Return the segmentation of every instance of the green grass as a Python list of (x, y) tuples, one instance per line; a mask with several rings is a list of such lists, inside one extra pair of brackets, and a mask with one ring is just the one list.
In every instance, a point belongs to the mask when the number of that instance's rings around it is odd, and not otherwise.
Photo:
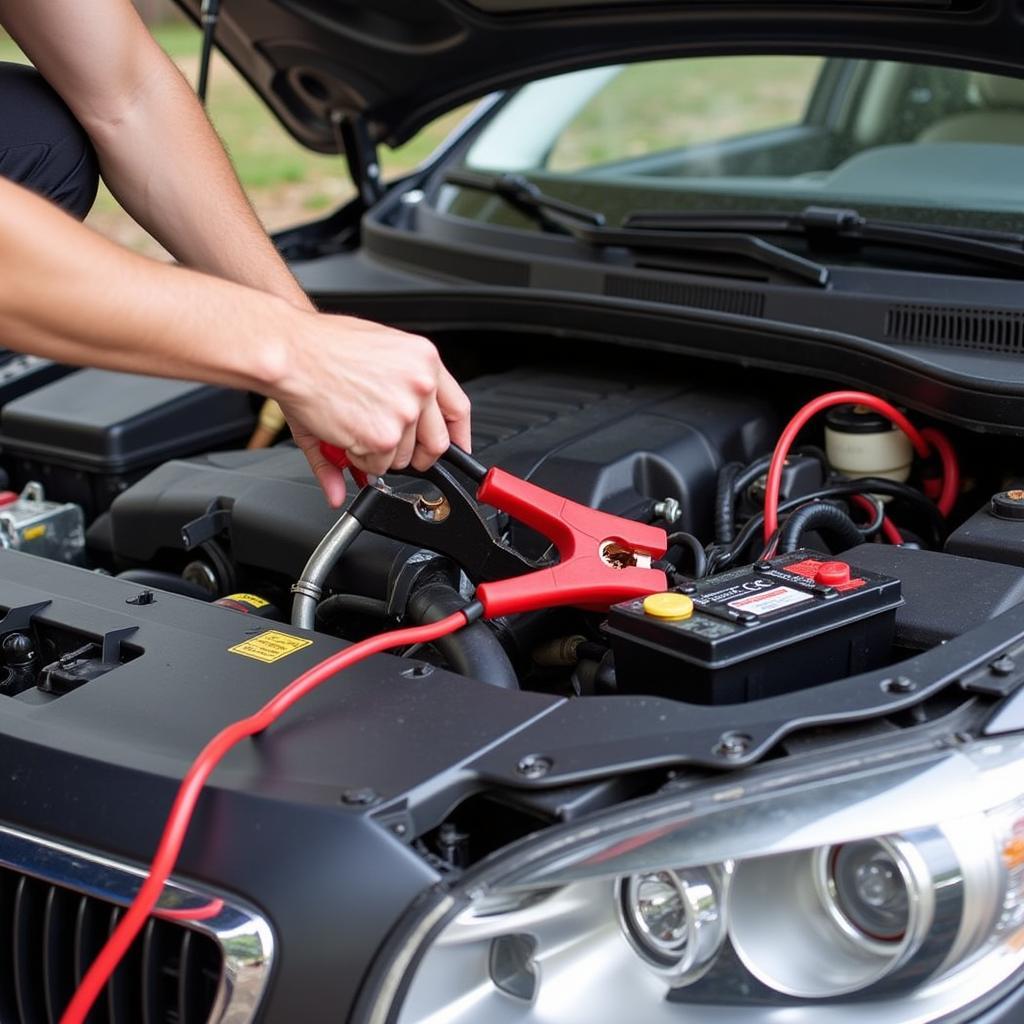
[(20, 49), (7, 35), (0, 31), (0, 61), (22, 63), (26, 62), (24, 55)]
[(200, 37), (198, 29), (192, 24), (185, 22), (175, 22), (164, 25), (155, 26), (154, 33), (161, 46), (171, 57), (176, 59), (198, 55)]
[(815, 58), (775, 56), (746, 56), (672, 60), (643, 63), (625, 68), (589, 103), (558, 140), (548, 165), (550, 170), (569, 171), (617, 159), (636, 157), (679, 146), (715, 140), (800, 122), (822, 62)]

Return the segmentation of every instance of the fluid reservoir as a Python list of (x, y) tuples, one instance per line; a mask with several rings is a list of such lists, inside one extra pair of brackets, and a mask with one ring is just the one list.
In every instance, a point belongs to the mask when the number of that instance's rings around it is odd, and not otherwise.
[(904, 482), (908, 479), (913, 459), (913, 449), (910, 439), (887, 419), (879, 414), (862, 406), (844, 405), (830, 410), (826, 416), (825, 443), (827, 458), (834, 471), (849, 478), (872, 476)]

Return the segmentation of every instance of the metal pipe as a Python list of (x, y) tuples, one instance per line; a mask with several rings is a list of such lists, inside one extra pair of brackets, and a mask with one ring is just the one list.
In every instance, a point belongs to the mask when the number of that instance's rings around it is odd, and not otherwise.
[(380, 492), (376, 488), (366, 487), (358, 494), (349, 507), (325, 535), (308, 560), (299, 579), (291, 588), (294, 595), (291, 618), (291, 625), (314, 630), (316, 609), (323, 592), (323, 584), (343, 554), (362, 531), (363, 525), (358, 516), (369, 511)]

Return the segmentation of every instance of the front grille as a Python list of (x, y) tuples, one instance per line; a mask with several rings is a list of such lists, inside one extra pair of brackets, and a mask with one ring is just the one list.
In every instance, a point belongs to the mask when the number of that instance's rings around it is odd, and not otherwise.
[[(123, 914), (123, 907), (9, 868), (0, 868), (0, 1024), (55, 1024), (89, 965)], [(217, 1000), (223, 968), (223, 952), (215, 939), (177, 923), (150, 918), (90, 1016), (88, 1024), (207, 1024)]]

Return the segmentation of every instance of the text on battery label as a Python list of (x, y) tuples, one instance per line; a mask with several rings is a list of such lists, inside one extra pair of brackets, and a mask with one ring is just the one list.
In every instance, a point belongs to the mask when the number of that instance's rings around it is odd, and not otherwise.
[(811, 595), (789, 587), (779, 586), (772, 589), (750, 594), (732, 601), (728, 602), (730, 607), (757, 615), (764, 615), (800, 602), (812, 600)]
[(713, 603), (723, 603), (728, 602), (737, 597), (741, 597), (745, 595), (762, 593), (776, 586), (771, 580), (760, 578), (746, 580), (742, 583), (734, 585), (729, 588), (701, 595), (704, 600)]

